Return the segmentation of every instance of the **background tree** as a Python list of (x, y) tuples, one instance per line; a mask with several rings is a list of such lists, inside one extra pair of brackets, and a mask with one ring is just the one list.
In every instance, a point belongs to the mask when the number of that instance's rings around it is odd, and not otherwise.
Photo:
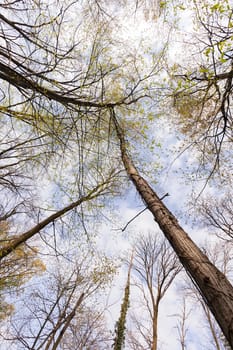
[(233, 220), (232, 222), (233, 214), (233, 203), (232, 196), (231, 192), (225, 193), (221, 198), (217, 200), (210, 196), (206, 196), (200, 203), (198, 208), (198, 212), (200, 217), (204, 221), (207, 226), (213, 229), (213, 233), (222, 239), (231, 242), (233, 237)]
[(134, 275), (134, 280), (133, 284), (139, 291), (138, 299), (139, 299), (131, 310), (131, 321), (129, 325), (131, 324), (131, 328), (127, 333), (127, 339), (129, 346), (133, 349), (147, 349), (156, 350), (158, 347), (158, 327), (159, 309), (160, 303), (174, 279), (178, 274), (181, 268), (178, 260), (172, 252), (167, 242), (157, 234), (151, 232), (146, 236), (140, 236), (135, 244), (134, 251), (134, 257), (132, 265), (132, 271)]
[(125, 341), (126, 326), (126, 322), (127, 314), (130, 303), (130, 278), (133, 261), (133, 253), (132, 253), (130, 262), (129, 263), (128, 273), (126, 285), (124, 290), (124, 294), (123, 301), (121, 305), (120, 315), (115, 327), (115, 337), (113, 345), (113, 349), (115, 350), (119, 350), (123, 349)]
[[(192, 34), (188, 37), (190, 41), (188, 45), (190, 52), (192, 52), (192, 59), (179, 62), (173, 66), (173, 77), (175, 77), (173, 97), (174, 95), (174, 106), (178, 113), (178, 118), (173, 119), (180, 130), (186, 137), (186, 142), (197, 150), (199, 154), (198, 163), (200, 171), (209, 177), (217, 173), (217, 177), (231, 181), (226, 174), (230, 160), (229, 146), (232, 141), (232, 57), (232, 7), (229, 1), (219, 2), (204, 0), (202, 1), (193, 1), (191, 4), (196, 21), (192, 29)], [(190, 9), (190, 2), (186, 5), (184, 1), (183, 9)]]
[(53, 269), (47, 272), (42, 281), (38, 279), (27, 289), (18, 306), (14, 314), (9, 321), (7, 331), (2, 330), (1, 337), (5, 340), (4, 344), (10, 347), (15, 345), (19, 349), (39, 349), (43, 348), (48, 350), (53, 349), (72, 349), (74, 345), (78, 349), (83, 349), (83, 347), (97, 347), (104, 348), (110, 339), (110, 333), (106, 330), (107, 326), (103, 327), (103, 311), (98, 300), (114, 274), (115, 268), (109, 260), (103, 256), (98, 256), (87, 252), (81, 255), (79, 259), (71, 260), (71, 254), (69, 260), (64, 257), (57, 258), (56, 264)]
[[(0, 266), (0, 318), (1, 320), (10, 315), (14, 310), (14, 306), (12, 302), (6, 301), (6, 298), (12, 300), (8, 297), (15, 295), (21, 290), (21, 293), (24, 289), (25, 283), (29, 280), (35, 275), (39, 275), (43, 273), (46, 268), (42, 261), (37, 257), (38, 249), (34, 247), (29, 247), (23, 244), (22, 246), (14, 250), (13, 254), (2, 262)], [(9, 238), (9, 224), (5, 221), (0, 221), (0, 235), (2, 241), (7, 241)]]
[(111, 333), (105, 318), (104, 315), (104, 310), (95, 310), (93, 306), (88, 307), (86, 306), (83, 310), (79, 310), (77, 316), (70, 325), (63, 337), (60, 344), (61, 349), (72, 349), (76, 348), (81, 350), (86, 347), (93, 348), (97, 348), (105, 350), (109, 349), (110, 345), (112, 341), (112, 333)]
[(179, 340), (181, 350), (183, 350), (187, 349), (187, 337), (189, 326), (188, 328), (187, 321), (190, 314), (191, 310), (187, 311), (186, 299), (184, 297), (183, 300), (181, 312), (173, 316), (177, 316), (178, 320), (176, 327), (177, 328), (178, 336), (178, 342)]
[(108, 192), (109, 190), (108, 186), (110, 182), (108, 180), (103, 183), (98, 185), (87, 194), (87, 195), (80, 198), (75, 202), (70, 204), (66, 207), (59, 210), (45, 219), (41, 221), (31, 229), (15, 237), (9, 237), (9, 240), (3, 239), (2, 242), (2, 246), (0, 249), (0, 260), (7, 256), (23, 243), (24, 243), (29, 239), (40, 232), (43, 228), (52, 223), (54, 224), (55, 220), (61, 218), (65, 214), (76, 208), (86, 201), (90, 201), (102, 195), (106, 190), (106, 188)]

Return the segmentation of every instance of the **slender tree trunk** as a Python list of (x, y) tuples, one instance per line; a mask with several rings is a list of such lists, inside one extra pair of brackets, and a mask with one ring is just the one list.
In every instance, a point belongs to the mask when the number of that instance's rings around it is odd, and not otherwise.
[(56, 350), (60, 343), (66, 331), (75, 315), (77, 310), (81, 304), (84, 298), (85, 294), (83, 292), (78, 299), (75, 306), (71, 312), (67, 317), (64, 325), (55, 342), (51, 350)]
[(140, 175), (127, 152), (126, 142), (124, 137), (124, 133), (119, 124), (113, 109), (112, 111), (112, 120), (114, 124), (117, 136), (120, 142), (121, 155), (124, 166), (127, 173), (146, 205), (153, 215), (155, 220), (175, 251), (180, 261), (184, 267), (201, 294), (205, 302), (210, 309), (233, 350), (233, 287), (223, 273), (217, 269), (201, 251), (182, 228), (179, 224), (177, 220), (173, 215), (166, 207), (144, 178)]
[(151, 350), (157, 350), (158, 334), (157, 335), (158, 330), (157, 332), (158, 324), (158, 308), (159, 304), (157, 302), (156, 305), (154, 309), (153, 319), (152, 322), (153, 322), (152, 324), (153, 330), (152, 339), (152, 343)]
[(152, 337), (151, 350), (157, 350), (158, 336), (158, 320), (159, 304), (162, 298), (160, 290), (161, 285), (158, 289), (156, 299), (154, 297), (153, 290), (153, 286), (148, 279), (149, 285), (148, 283), (149, 292), (151, 297), (152, 307)]
[(127, 312), (129, 307), (130, 287), (130, 278), (132, 266), (133, 257), (133, 253), (132, 253), (129, 266), (127, 280), (125, 289), (124, 294), (123, 302), (121, 306), (120, 316), (118, 320), (115, 332), (116, 332), (116, 336), (115, 337), (113, 346), (113, 350), (122, 350), (123, 348), (125, 339), (126, 321)]
[(85, 196), (79, 197), (81, 198), (76, 201), (56, 212), (40, 222), (32, 228), (29, 230), (14, 238), (7, 244), (1, 248), (0, 249), (0, 261), (5, 257), (8, 255), (20, 245), (25, 242), (39, 232), (45, 227), (73, 209), (77, 207), (83, 203), (90, 200), (94, 199), (103, 193), (106, 185), (108, 184), (108, 181), (107, 181), (103, 183), (99, 185), (98, 185), (93, 189)]
[(203, 302), (202, 305), (202, 306), (208, 322), (209, 324), (210, 330), (212, 335), (216, 350), (221, 350), (221, 348), (219, 342), (218, 335), (216, 333), (215, 328), (213, 322), (211, 318), (211, 314), (208, 308)]

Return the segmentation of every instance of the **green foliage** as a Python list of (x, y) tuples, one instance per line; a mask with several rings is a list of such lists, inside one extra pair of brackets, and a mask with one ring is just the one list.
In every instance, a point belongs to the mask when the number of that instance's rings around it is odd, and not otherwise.
[[(228, 0), (220, 2), (209, 0), (196, 1), (194, 0), (190, 8), (193, 12), (193, 27), (189, 34), (189, 39), (185, 43), (183, 50), (186, 50), (187, 58), (180, 63), (174, 63), (169, 72), (173, 79), (170, 85), (173, 92), (173, 106), (175, 109), (174, 117), (171, 121), (183, 135), (186, 145), (193, 146), (197, 152), (197, 163), (198, 171), (203, 171), (202, 175), (217, 173), (220, 168), (226, 170), (228, 161), (229, 142), (232, 142), (232, 136), (230, 131), (232, 128), (231, 105), (232, 53), (232, 39), (233, 33), (231, 28), (232, 16), (232, 8)], [(196, 43), (200, 49), (193, 49)]]
[(124, 295), (123, 302), (121, 306), (120, 316), (116, 324), (115, 329), (116, 336), (115, 337), (113, 347), (114, 350), (122, 350), (124, 345), (125, 338), (126, 322), (127, 312), (129, 307), (130, 289), (130, 278), (131, 264), (129, 267), (127, 282), (126, 285), (124, 292)]
[[(20, 247), (16, 249), (9, 257), (5, 258), (1, 261), (0, 274), (0, 319), (8, 316), (14, 311), (14, 307), (12, 304), (8, 304), (4, 299), (4, 295), (6, 295), (10, 292), (16, 293), (31, 278), (36, 275), (43, 273), (46, 269), (45, 266), (40, 259), (37, 258), (37, 254), (38, 250), (34, 247), (30, 247), (30, 248), (25, 245), (21, 245)], [(9, 235), (9, 224), (5, 221), (0, 221), (0, 236), (1, 250), (13, 237)]]
[(96, 263), (96, 265), (90, 272), (89, 277), (92, 282), (97, 285), (99, 284), (104, 287), (109, 283), (110, 283), (112, 279), (116, 272), (116, 267), (112, 260), (109, 258), (105, 256), (103, 256), (101, 260), (101, 262)]

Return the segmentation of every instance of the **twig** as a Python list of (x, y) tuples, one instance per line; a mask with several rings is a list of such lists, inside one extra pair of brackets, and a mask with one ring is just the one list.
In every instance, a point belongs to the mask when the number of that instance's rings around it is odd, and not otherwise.
[[(132, 221), (139, 216), (145, 211), (148, 209), (148, 206), (146, 207), (138, 213), (131, 219), (127, 222), (127, 223), (121, 230), (123, 233), (125, 230)], [(162, 200), (166, 197), (170, 195), (167, 193), (160, 198), (158, 199)]]

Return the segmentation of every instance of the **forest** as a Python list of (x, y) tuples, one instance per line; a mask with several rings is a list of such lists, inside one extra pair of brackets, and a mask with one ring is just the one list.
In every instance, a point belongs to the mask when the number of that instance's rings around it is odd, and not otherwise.
[(228, 0), (1, 0), (0, 5), (0, 301), (0, 350), (168, 350), (233, 350), (233, 201), (232, 197), (233, 165), (232, 159), (233, 125), (232, 107), (233, 77), (233, 2)]

